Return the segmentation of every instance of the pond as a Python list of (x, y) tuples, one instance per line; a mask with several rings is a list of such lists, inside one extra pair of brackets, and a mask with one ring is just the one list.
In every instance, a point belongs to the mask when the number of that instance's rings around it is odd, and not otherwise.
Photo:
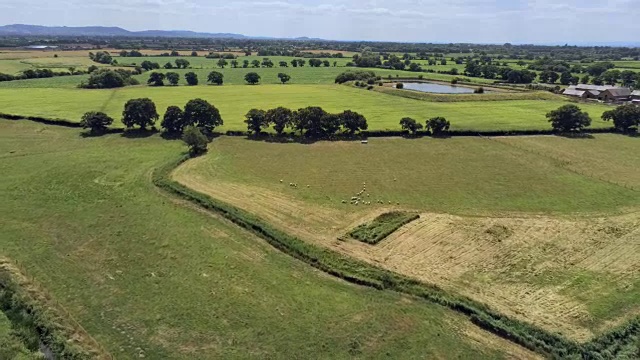
[[(430, 93), (451, 94), (467, 94), (474, 93), (474, 88), (444, 84), (428, 83), (414, 83), (408, 82), (403, 84), (405, 89), (418, 91)], [(485, 93), (491, 92), (486, 90), (485, 90)]]

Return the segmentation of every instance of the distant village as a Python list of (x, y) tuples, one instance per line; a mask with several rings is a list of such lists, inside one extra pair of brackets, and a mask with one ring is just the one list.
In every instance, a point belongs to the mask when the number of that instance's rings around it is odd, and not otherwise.
[(586, 100), (597, 100), (605, 102), (620, 103), (629, 102), (640, 105), (640, 90), (633, 91), (629, 88), (604, 85), (576, 84), (578, 85), (572, 85), (563, 91), (563, 95), (579, 98)]

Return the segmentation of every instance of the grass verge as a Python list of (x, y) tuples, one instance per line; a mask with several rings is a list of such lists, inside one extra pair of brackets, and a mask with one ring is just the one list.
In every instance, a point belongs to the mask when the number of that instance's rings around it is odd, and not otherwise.
[(88, 333), (67, 314), (45, 293), (34, 282), (30, 280), (13, 264), (7, 260), (0, 258), (0, 310), (4, 313), (26, 349), (33, 353), (37, 353), (41, 342), (55, 355), (65, 359), (108, 359), (112, 358)]

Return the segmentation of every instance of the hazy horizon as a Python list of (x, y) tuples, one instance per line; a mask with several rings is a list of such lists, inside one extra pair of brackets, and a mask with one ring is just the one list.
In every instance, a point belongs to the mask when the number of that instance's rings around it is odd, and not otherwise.
[(538, 0), (534, 1), (482, 0), (452, 0), (445, 3), (433, 0), (382, 0), (352, 1), (348, 6), (336, 0), (273, 1), (263, 0), (232, 2), (193, 0), (99, 0), (88, 3), (77, 0), (52, 0), (44, 4), (34, 0), (0, 0), (0, 24), (29, 24), (51, 26), (118, 26), (132, 31), (149, 30), (185, 30), (216, 33), (237, 33), (249, 36), (286, 38), (307, 37), (331, 40), (353, 40), (448, 43), (506, 43), (563, 44), (638, 43), (636, 34), (639, 27), (634, 22), (640, 13), (630, 0), (610, 0), (605, 3), (592, 0)]

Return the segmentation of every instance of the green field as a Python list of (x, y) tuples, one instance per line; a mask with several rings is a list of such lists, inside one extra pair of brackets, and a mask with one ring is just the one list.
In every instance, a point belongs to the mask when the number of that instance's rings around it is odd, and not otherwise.
[[(503, 212), (568, 213), (615, 211), (623, 208), (640, 204), (640, 193), (590, 176), (595, 172), (607, 174), (617, 180), (626, 181), (630, 176), (640, 177), (640, 163), (633, 155), (639, 145), (637, 139), (614, 135), (597, 135), (595, 139), (570, 140), (563, 138), (549, 137), (546, 142), (553, 143), (552, 150), (538, 154), (509, 145), (526, 146), (529, 138), (533, 144), (537, 144), (536, 137), (500, 138), (489, 140), (478, 138), (424, 139), (407, 140), (399, 139), (369, 139), (369, 145), (362, 145), (358, 142), (323, 142), (310, 145), (290, 144), (274, 144), (228, 137), (212, 142), (209, 164), (197, 168), (203, 178), (211, 180), (259, 186), (272, 191), (285, 192), (303, 201), (350, 211), (368, 211), (362, 207), (356, 208), (342, 204), (342, 200), (349, 199), (366, 183), (375, 207), (375, 200), (397, 203), (414, 210), (478, 215)], [(279, 183), (279, 179), (311, 186), (295, 192)], [(569, 150), (582, 160), (575, 165), (562, 154)], [(596, 162), (573, 146), (588, 148), (600, 161)], [(274, 166), (274, 161), (284, 161), (286, 165)], [(614, 156), (620, 151), (625, 153), (624, 157)], [(556, 160), (548, 155), (563, 158)]]
[[(129, 140), (119, 135), (82, 139), (77, 130), (2, 120), (0, 125), (0, 218), (2, 255), (14, 259), (52, 295), (93, 337), (117, 358), (138, 358), (141, 353), (147, 358), (303, 358), (315, 353), (330, 358), (417, 358), (501, 358), (500, 352), (479, 344), (487, 335), (477, 329), (466, 330), (471, 323), (444, 308), (391, 293), (353, 286), (325, 275), (273, 249), (261, 240), (218, 218), (195, 210), (154, 188), (150, 180), (150, 171), (185, 151), (182, 143), (162, 140), (157, 136)], [(491, 337), (492, 347), (502, 350), (503, 341)], [(464, 334), (476, 333), (474, 340)]]
[[(407, 115), (422, 121), (435, 116), (443, 116), (452, 122), (452, 129), (479, 130), (498, 130), (551, 129), (544, 114), (568, 102), (561, 100), (524, 100), (502, 101), (430, 102), (405, 98), (340, 85), (290, 85), (227, 86), (131, 87), (114, 90), (54, 89), (0, 89), (0, 113), (67, 119), (78, 122), (85, 111), (104, 111), (119, 120), (125, 102), (132, 98), (149, 97), (155, 101), (160, 114), (170, 105), (183, 106), (188, 100), (199, 97), (207, 100), (219, 108), (226, 124), (218, 130), (245, 130), (244, 115), (252, 108), (266, 109), (281, 106), (296, 109), (307, 106), (320, 106), (329, 111), (337, 112), (349, 109), (366, 115), (370, 130), (399, 129), (399, 120)], [(611, 127), (610, 123), (600, 120), (600, 115), (609, 107), (593, 104), (579, 104), (590, 113), (593, 119), (592, 127)]]
[[(270, 143), (230, 137), (219, 138), (210, 143), (208, 155), (188, 162), (176, 170), (173, 178), (189, 187), (240, 207), (301, 238), (392, 269), (487, 303), (503, 312), (579, 341), (585, 341), (630, 318), (640, 310), (639, 293), (637, 211), (640, 205), (640, 161), (635, 155), (640, 147), (639, 138), (602, 133), (589, 139), (573, 139), (551, 136), (430, 139), (370, 139), (366, 146), (356, 142), (319, 142), (309, 145)], [(421, 212), (420, 217), (374, 246), (342, 236), (354, 228), (392, 210)], [(355, 195), (372, 204), (349, 202)], [(367, 190), (360, 195), (364, 182)]]

